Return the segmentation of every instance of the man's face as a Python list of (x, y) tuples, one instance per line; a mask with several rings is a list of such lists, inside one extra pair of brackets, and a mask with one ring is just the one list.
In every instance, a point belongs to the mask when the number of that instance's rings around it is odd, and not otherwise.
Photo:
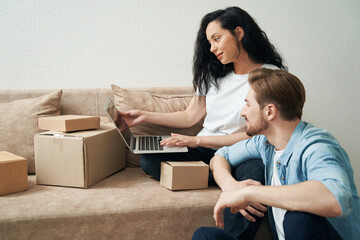
[(246, 103), (241, 113), (242, 116), (245, 117), (246, 123), (246, 128), (247, 126), (246, 132), (248, 136), (253, 136), (259, 134), (263, 134), (263, 131), (267, 129), (268, 127), (268, 122), (267, 122), (262, 108), (261, 110), (259, 105), (255, 98), (256, 93), (250, 87), (250, 89), (247, 96), (245, 100)]

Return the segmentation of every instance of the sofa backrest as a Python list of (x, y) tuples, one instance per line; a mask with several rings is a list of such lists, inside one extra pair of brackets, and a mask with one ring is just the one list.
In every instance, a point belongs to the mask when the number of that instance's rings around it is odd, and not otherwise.
[[(60, 108), (60, 114), (63, 115), (69, 114), (99, 116), (106, 116), (103, 106), (107, 99), (109, 97), (113, 98), (113, 94), (111, 88), (96, 88), (90, 89), (63, 89)], [(0, 103), (4, 103), (22, 99), (36, 98), (53, 92), (56, 89), (31, 89), (27, 90), (0, 90)], [(131, 88), (128, 90), (143, 91), (159, 95), (192, 95), (192, 87), (157, 87), (155, 88)], [(20, 142), (24, 143), (21, 148), (25, 147), (30, 150), (28, 156), (24, 156), (30, 161), (29, 168), (29, 173), (35, 173), (34, 166), (33, 140), (23, 141), (25, 139), (15, 139), (18, 141), (14, 141), (14, 138), (19, 138), (17, 131), (10, 133), (11, 136), (6, 137), (9, 141)], [(140, 167), (139, 159), (139, 155), (133, 155), (127, 150), (126, 156), (127, 166), (136, 167)], [(201, 128), (202, 124), (200, 121), (196, 126), (186, 129), (179, 129), (179, 133), (190, 135), (196, 135)], [(0, 150), (5, 151), (8, 149), (1, 149), (4, 147), (0, 144)], [(32, 139), (33, 135), (31, 136), (27, 139)], [(162, 130), (161, 126), (158, 130)], [(19, 152), (19, 154), (15, 152), (15, 154), (21, 155)]]
[[(63, 92), (61, 102), (61, 107), (60, 111), (62, 115), (69, 114), (89, 115), (96, 116), (106, 116), (103, 106), (107, 98), (110, 97), (112, 98), (112, 92), (110, 88), (96, 88), (90, 89), (63, 89)], [(0, 90), (0, 103), (7, 102), (20, 99), (31, 98), (35, 98), (49, 93), (55, 90), (53, 89), (32, 89), (28, 90)], [(165, 95), (184, 94), (192, 94), (192, 87), (157, 87), (155, 88), (130, 88), (128, 89), (139, 91), (145, 91), (149, 92), (153, 94)]]

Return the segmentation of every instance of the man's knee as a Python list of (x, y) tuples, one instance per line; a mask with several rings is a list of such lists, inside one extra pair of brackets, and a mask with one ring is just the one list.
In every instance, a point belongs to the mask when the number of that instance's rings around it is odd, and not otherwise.
[(301, 212), (294, 212), (288, 211), (285, 215), (283, 223), (284, 233), (286, 239), (338, 239), (340, 238), (338, 234), (325, 217), (323, 217), (309, 213)]
[(222, 230), (218, 228), (212, 227), (200, 227), (195, 231), (193, 235), (192, 240), (234, 240), (236, 239)]
[(285, 215), (283, 223), (284, 231), (285, 235), (288, 237), (293, 236), (291, 235), (297, 234), (301, 231), (302, 232), (306, 232), (309, 226), (309, 223), (311, 226), (312, 219), (311, 215), (307, 213), (301, 212), (293, 212), (287, 211)]
[(192, 237), (192, 240), (203, 240), (208, 239), (207, 236), (207, 231), (206, 229), (208, 228), (204, 227), (201, 227), (197, 229), (194, 233)]
[(245, 180), (250, 179), (261, 182), (263, 184), (265, 183), (264, 172), (264, 165), (261, 159), (253, 159), (245, 162), (232, 169), (232, 174), (234, 178), (238, 181), (241, 181)]

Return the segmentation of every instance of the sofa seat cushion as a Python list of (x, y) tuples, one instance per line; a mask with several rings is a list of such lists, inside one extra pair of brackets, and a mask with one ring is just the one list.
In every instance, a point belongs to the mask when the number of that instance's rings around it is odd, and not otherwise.
[(83, 189), (35, 185), (35, 176), (29, 176), (29, 186), (27, 191), (3, 196), (0, 200), (0, 239), (28, 239), (29, 235), (33, 239), (56, 239), (60, 238), (67, 239), (190, 239), (194, 231), (201, 226), (214, 226), (213, 209), (221, 190), (217, 187), (211, 187), (202, 190), (180, 191), (171, 191), (160, 186), (158, 181), (154, 180), (143, 172), (140, 168), (126, 168), (88, 189)]

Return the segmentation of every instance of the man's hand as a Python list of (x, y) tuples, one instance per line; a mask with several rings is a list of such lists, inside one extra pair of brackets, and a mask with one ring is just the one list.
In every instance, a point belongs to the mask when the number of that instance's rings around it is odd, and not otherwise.
[(254, 217), (249, 214), (250, 213), (258, 217), (264, 217), (264, 212), (268, 211), (267, 210), (267, 207), (257, 202), (249, 202), (249, 205), (245, 208), (247, 209), (240, 209), (239, 211), (247, 220), (251, 222), (255, 222), (256, 220)]
[(214, 218), (217, 226), (222, 227), (224, 226), (223, 215), (223, 210), (228, 207), (231, 208), (231, 212), (233, 213), (237, 213), (240, 209), (244, 209), (248, 207), (249, 205), (244, 196), (244, 189), (241, 189), (237, 190), (225, 192), (222, 192), (214, 208)]
[(199, 147), (198, 141), (196, 136), (189, 136), (178, 134), (172, 133), (170, 137), (165, 139), (160, 142), (162, 146), (167, 145), (185, 146), (194, 148)]
[[(248, 205), (244, 208), (239, 208), (239, 210), (238, 210), (248, 221), (255, 222), (256, 220), (252, 215), (259, 217), (264, 217), (264, 212), (268, 211), (267, 210), (267, 207), (259, 203), (255, 202), (248, 202)], [(224, 188), (224, 192), (232, 192), (240, 189), (244, 189), (249, 186), (256, 185), (254, 186), (259, 186), (263, 185), (260, 182), (249, 179), (247, 180), (235, 182), (231, 184)], [(236, 210), (235, 212), (232, 213), (236, 213)], [(249, 213), (253, 214), (251, 215)]]
[(125, 120), (127, 124), (129, 127), (133, 127), (140, 124), (144, 122), (145, 118), (145, 112), (144, 112), (140, 110), (130, 110), (126, 112), (119, 112), (119, 114), (121, 114)]

